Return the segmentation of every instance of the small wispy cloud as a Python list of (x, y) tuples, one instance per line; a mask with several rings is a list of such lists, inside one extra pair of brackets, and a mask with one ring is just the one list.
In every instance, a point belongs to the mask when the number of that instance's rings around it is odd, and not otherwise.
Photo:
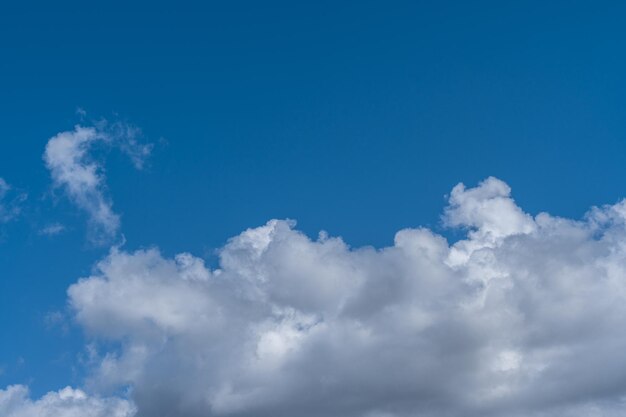
[(0, 178), (0, 224), (8, 222), (12, 220), (19, 215), (22, 207), (22, 203), (27, 199), (27, 194), (23, 192), (18, 192), (2, 178)]
[(42, 235), (50, 237), (58, 235), (62, 233), (66, 230), (66, 228), (63, 224), (59, 223), (52, 223), (42, 228), (39, 232), (40, 235)]
[(60, 329), (63, 334), (67, 334), (69, 331), (69, 324), (68, 319), (64, 313), (60, 311), (54, 310), (56, 311), (50, 311), (46, 313), (43, 319), (43, 323), (47, 330), (56, 329), (54, 328)]
[[(92, 126), (84, 126), (78, 125), (72, 130), (62, 132), (54, 136), (48, 141), (43, 158), (52, 178), (55, 187), (63, 190), (70, 200), (87, 214), (89, 225), (89, 236), (92, 243), (98, 244), (107, 243), (118, 234), (120, 223), (120, 217), (113, 209), (113, 204), (107, 193), (106, 179), (103, 164), (91, 155), (92, 148), (96, 143), (111, 148), (117, 148), (128, 155), (137, 169), (142, 169), (152, 149), (152, 144), (141, 144), (137, 139), (141, 132), (138, 128), (122, 123), (112, 123), (102, 120)], [(50, 231), (59, 231), (57, 226)]]

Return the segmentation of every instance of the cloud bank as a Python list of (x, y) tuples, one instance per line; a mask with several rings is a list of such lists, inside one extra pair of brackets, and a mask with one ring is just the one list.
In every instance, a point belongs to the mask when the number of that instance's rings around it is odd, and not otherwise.
[(135, 138), (139, 133), (137, 129), (120, 123), (110, 125), (105, 122), (101, 122), (95, 127), (76, 126), (74, 130), (62, 132), (53, 137), (48, 141), (43, 158), (50, 173), (55, 187), (63, 189), (72, 202), (87, 213), (90, 227), (90, 240), (94, 243), (105, 243), (110, 241), (118, 232), (120, 225), (119, 215), (115, 213), (112, 207), (112, 201), (106, 196), (106, 180), (102, 164), (93, 158), (90, 152), (97, 143), (109, 147), (116, 147), (128, 154), (136, 168), (141, 169), (145, 159), (150, 154), (151, 146), (139, 144)]
[(0, 414), (4, 417), (130, 417), (134, 415), (135, 409), (133, 405), (127, 401), (119, 399), (104, 399), (96, 397), (90, 397), (81, 390), (75, 390), (69, 387), (63, 389), (58, 392), (50, 392), (37, 401), (31, 400), (28, 395), (28, 389), (20, 385), (15, 385), (0, 391)]
[(626, 273), (626, 202), (593, 209), (580, 222), (543, 213), (533, 217), (516, 205), (505, 182), (490, 177), (474, 189), (459, 185), (453, 189), (443, 219), (449, 226), (466, 230), (467, 237), (453, 244), (428, 229), (399, 230), (393, 246), (381, 249), (350, 247), (340, 239), (322, 235), (314, 241), (295, 229), (293, 222), (274, 220), (232, 238), (220, 251), (220, 268), (210, 271), (200, 258), (184, 253), (168, 260), (155, 249), (126, 252), (115, 248), (98, 265), (94, 274), (69, 287), (68, 298), (77, 322), (100, 348), (92, 353), (92, 368), (86, 386), (95, 392), (106, 392), (130, 385), (138, 417), (177, 416), (371, 417), (446, 416), (623, 416), (626, 396)]

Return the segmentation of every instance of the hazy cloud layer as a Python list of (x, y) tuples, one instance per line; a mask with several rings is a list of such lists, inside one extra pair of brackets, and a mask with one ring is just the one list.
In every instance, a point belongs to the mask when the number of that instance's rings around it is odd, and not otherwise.
[(99, 393), (129, 385), (140, 417), (179, 416), (285, 416), (355, 417), (366, 416), (570, 416), (575, 417), (623, 415), (626, 392), (626, 272), (626, 202), (591, 210), (582, 222), (540, 214), (533, 218), (515, 204), (505, 183), (491, 177), (475, 188), (454, 187), (444, 217), (446, 224), (467, 230), (467, 237), (451, 246), (444, 238), (424, 228), (398, 231), (393, 247), (352, 249), (339, 238), (308, 239), (289, 222), (275, 220), (232, 238), (220, 252), (220, 269), (210, 271), (200, 259), (186, 253), (167, 260), (155, 249), (130, 253), (114, 249), (98, 266), (95, 273), (68, 288), (69, 301), (78, 322), (93, 339), (116, 343), (118, 349), (91, 351), (93, 369), (87, 386)]
[(102, 164), (92, 157), (90, 153), (94, 145), (99, 143), (109, 147), (117, 147), (128, 154), (136, 167), (141, 168), (145, 159), (150, 153), (151, 145), (140, 145), (135, 138), (138, 133), (138, 129), (122, 124), (116, 124), (110, 125), (105, 122), (101, 122), (95, 127), (76, 126), (74, 130), (62, 132), (51, 138), (47, 143), (44, 155), (44, 161), (51, 174), (55, 186), (63, 189), (72, 202), (88, 214), (90, 229), (90, 239), (95, 243), (105, 243), (115, 236), (119, 229), (120, 223), (119, 215), (114, 212), (111, 201), (106, 194), (106, 180)]
[(119, 399), (105, 399), (89, 396), (82, 391), (67, 387), (57, 392), (50, 392), (38, 400), (34, 401), (29, 398), (27, 388), (20, 385), (15, 385), (0, 391), (0, 415), (4, 417), (131, 417), (136, 413), (133, 405), (127, 401)]

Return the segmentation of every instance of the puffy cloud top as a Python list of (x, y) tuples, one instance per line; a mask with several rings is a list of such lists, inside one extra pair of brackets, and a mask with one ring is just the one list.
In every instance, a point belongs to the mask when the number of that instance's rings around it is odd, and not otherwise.
[(592, 209), (584, 220), (576, 221), (540, 214), (533, 218), (514, 203), (506, 183), (490, 177), (475, 188), (455, 186), (443, 218), (448, 225), (469, 230), (466, 238), (449, 246), (446, 239), (426, 229), (399, 230), (393, 246), (381, 249), (350, 247), (339, 238), (311, 239), (294, 229), (293, 222), (274, 220), (231, 239), (220, 252), (220, 268), (211, 271), (200, 258), (185, 253), (168, 260), (155, 249), (127, 252), (115, 249), (97, 265), (96, 272), (68, 288), (69, 302), (78, 322), (93, 339), (119, 348), (99, 350), (88, 386), (97, 391), (130, 385), (138, 417), (177, 416), (372, 416), (597, 416), (623, 415), (626, 395), (626, 336), (620, 330), (626, 323), (626, 203)]

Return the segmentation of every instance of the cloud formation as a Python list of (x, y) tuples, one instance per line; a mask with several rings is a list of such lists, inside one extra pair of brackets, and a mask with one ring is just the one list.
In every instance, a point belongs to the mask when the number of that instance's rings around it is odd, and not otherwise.
[(0, 414), (4, 417), (131, 417), (136, 413), (133, 405), (127, 401), (113, 398), (107, 398), (91, 397), (82, 391), (67, 387), (57, 392), (51, 392), (45, 395), (41, 399), (34, 401), (29, 398), (27, 387), (20, 385), (14, 385), (0, 391)]
[(115, 213), (112, 207), (112, 201), (106, 195), (106, 180), (102, 164), (93, 158), (90, 153), (93, 146), (99, 143), (111, 147), (117, 147), (127, 154), (138, 169), (142, 168), (145, 158), (150, 154), (151, 146), (139, 144), (136, 139), (138, 129), (122, 124), (109, 124), (103, 122), (94, 127), (76, 126), (74, 130), (62, 132), (53, 137), (48, 141), (43, 158), (51, 174), (55, 187), (63, 189), (72, 202), (88, 214), (91, 241), (95, 243), (104, 243), (110, 241), (118, 232), (120, 225), (119, 215)]
[(168, 260), (155, 249), (126, 252), (115, 249), (97, 265), (96, 272), (68, 288), (69, 302), (77, 321), (94, 341), (106, 341), (93, 356), (93, 368), (86, 386), (102, 392), (130, 385), (138, 417), (177, 416), (323, 416), (327, 417), (492, 416), (578, 417), (623, 415), (626, 405), (626, 334), (621, 331), (626, 321), (626, 202), (592, 209), (581, 222), (541, 213), (533, 218), (516, 205), (505, 182), (490, 177), (475, 188), (455, 186), (443, 218), (448, 225), (467, 230), (467, 237), (453, 244), (428, 229), (407, 229), (397, 232), (393, 247), (353, 249), (340, 239), (322, 235), (315, 241), (294, 229), (293, 222), (274, 220), (232, 238), (220, 252), (220, 269), (209, 270), (201, 259), (185, 253)]

